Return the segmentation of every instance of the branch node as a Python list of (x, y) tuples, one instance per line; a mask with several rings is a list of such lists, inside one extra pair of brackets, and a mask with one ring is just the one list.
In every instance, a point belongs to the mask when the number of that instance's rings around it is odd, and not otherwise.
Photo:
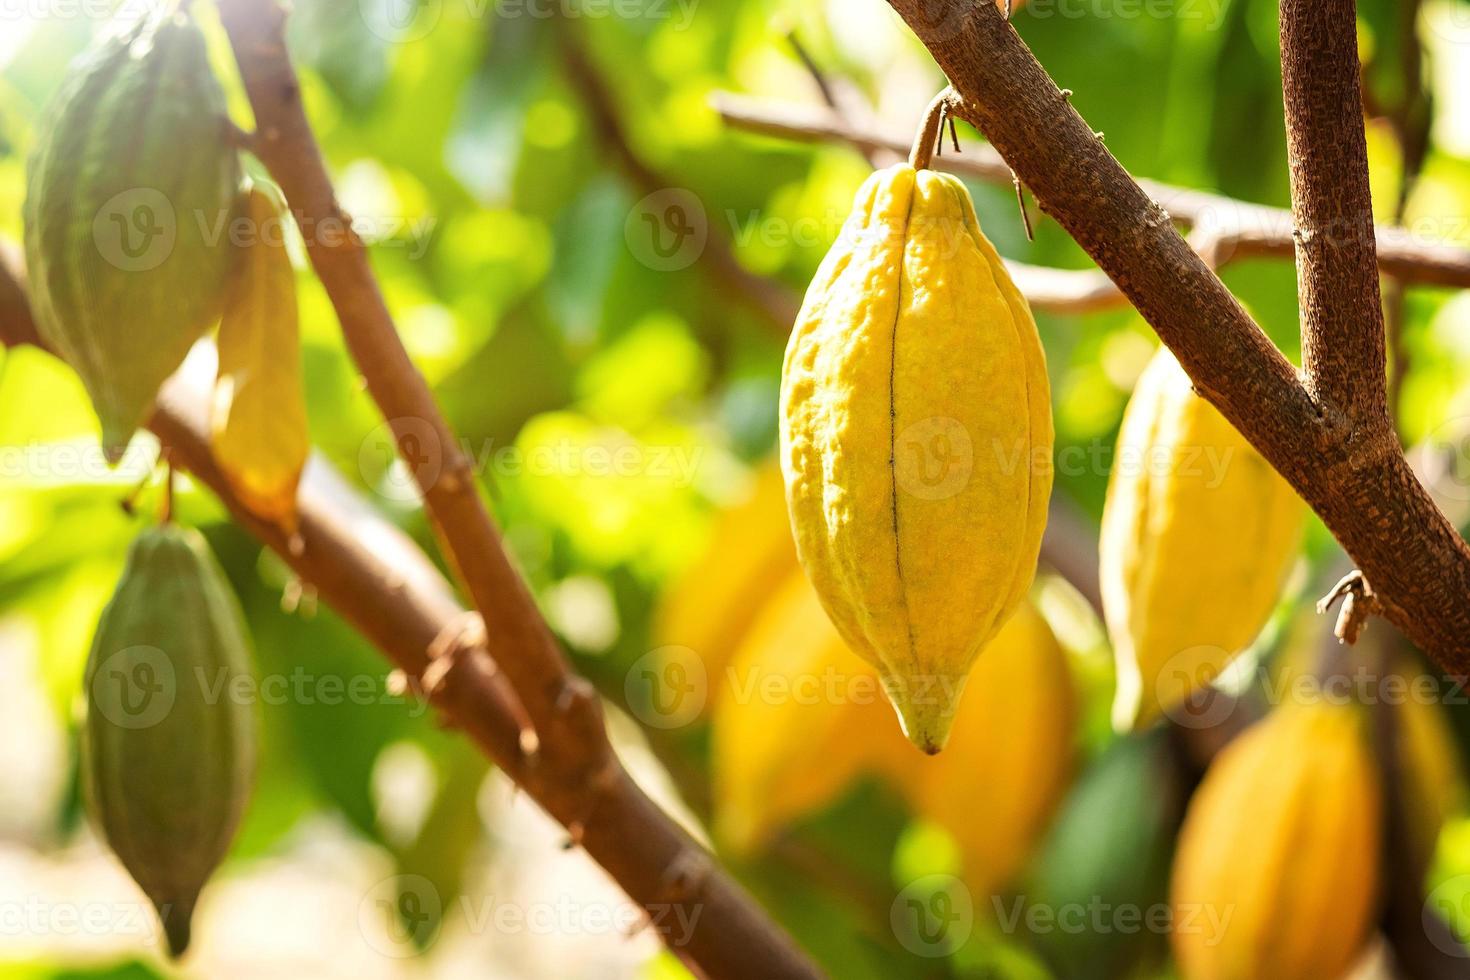
[(428, 664), (423, 670), (420, 680), (425, 696), (432, 698), (441, 690), (448, 676), (464, 657), (484, 648), (487, 638), (484, 622), (479, 612), (465, 612), (446, 625), (430, 644), (427, 651)]
[(1368, 619), (1382, 612), (1381, 602), (1360, 570), (1353, 570), (1339, 580), (1329, 593), (1317, 602), (1316, 609), (1319, 614), (1325, 614), (1338, 599), (1342, 598), (1343, 604), (1334, 628), (1334, 634), (1342, 644), (1354, 645), (1366, 627)]
[(711, 872), (710, 858), (703, 852), (691, 846), (681, 851), (663, 874), (663, 886), (658, 897), (662, 900), (659, 904), (684, 904), (695, 898), (703, 887)]
[(599, 767), (585, 783), (586, 790), (581, 815), (566, 824), (569, 836), (565, 849), (580, 847), (585, 837), (586, 828), (603, 797), (612, 792), (619, 783), (623, 772), (615, 754), (609, 752)]

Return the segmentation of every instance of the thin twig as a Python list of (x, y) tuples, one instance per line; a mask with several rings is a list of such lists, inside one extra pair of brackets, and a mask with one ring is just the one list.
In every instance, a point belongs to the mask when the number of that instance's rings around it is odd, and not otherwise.
[[(1255, 257), (1285, 258), (1294, 255), (1292, 215), (1288, 210), (1237, 200), (1208, 192), (1141, 179), (1137, 183), (1177, 222), (1186, 227), (1209, 224), (1217, 236), (1225, 262)], [(713, 106), (730, 126), (754, 133), (804, 142), (834, 141), (907, 153), (910, 139), (905, 135), (857, 125), (822, 107), (755, 99), (725, 92), (714, 95)], [(1379, 270), (1409, 284), (1470, 289), (1470, 249), (1427, 240), (1423, 231), (1381, 225), (1376, 231)], [(969, 143), (960, 154), (946, 155), (936, 167), (998, 185), (1011, 184), (1014, 173), (995, 149), (987, 144)], [(1099, 288), (1110, 293), (1111, 306), (1127, 302), (1123, 294), (1098, 270), (1072, 273), (1080, 279), (1074, 290), (1080, 294)], [(1028, 297), (1035, 307), (1046, 308), (1046, 299)]]

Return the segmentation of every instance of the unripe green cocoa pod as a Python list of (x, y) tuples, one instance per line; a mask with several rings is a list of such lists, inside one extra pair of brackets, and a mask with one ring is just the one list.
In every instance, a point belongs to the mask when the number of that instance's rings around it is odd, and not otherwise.
[(30, 160), (24, 213), (27, 261), (38, 328), (43, 338), (77, 370), (101, 419), (103, 446), (110, 460), (120, 459), (137, 427), (145, 421), (159, 388), (218, 315), (234, 254), (227, 233), (240, 177), (238, 155), (229, 138), (224, 95), (207, 62), (205, 38), (186, 14), (154, 10), (109, 32), (72, 67), (50, 109)]
[(256, 723), (253, 705), (237, 697), (240, 679), (249, 677), (250, 661), (240, 608), (207, 544), (196, 531), (168, 525), (144, 532), (134, 543), (116, 591), (100, 620), (86, 669), (87, 714), (82, 739), (83, 778), (88, 807), (111, 848), (160, 913), (172, 955), (180, 956), (188, 945), (193, 908), (200, 891), (229, 848), (253, 783), (256, 757)]

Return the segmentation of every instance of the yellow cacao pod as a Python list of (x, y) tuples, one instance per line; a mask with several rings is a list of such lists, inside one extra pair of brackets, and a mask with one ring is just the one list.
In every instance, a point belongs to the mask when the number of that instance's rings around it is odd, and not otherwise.
[(967, 886), (979, 897), (998, 893), (1022, 870), (1044, 836), (1073, 774), (1078, 707), (1067, 657), (1044, 618), (1026, 601), (1004, 626), (975, 665), (945, 752), (930, 759), (910, 753), (899, 776), (917, 813), (945, 828), (956, 841), (963, 857)]
[(187, 14), (161, 3), (130, 22), (119, 22), (71, 68), (47, 115), (28, 166), (25, 211), (26, 254), (38, 331), (80, 375), (102, 423), (102, 445), (110, 461), (121, 457), (137, 427), (145, 421), (159, 388), (217, 317), (234, 254), (227, 234), (239, 180), (238, 156), (228, 137), (224, 94), (210, 69), (203, 34)]
[(1427, 697), (1425, 689), (1415, 685), (1414, 667), (1406, 663), (1402, 674), (1408, 694), (1400, 704), (1394, 706), (1399, 767), (1402, 780), (1402, 803), (1405, 809), (1407, 858), (1421, 873), (1431, 868), (1441, 829), (1446, 821), (1464, 811), (1466, 788), (1460, 751), (1443, 706), (1437, 698)]
[(678, 578), (661, 600), (655, 616), (654, 634), (658, 644), (691, 649), (702, 661), (709, 679), (720, 677), (764, 604), (798, 568), (785, 502), (784, 488), (779, 467), (772, 462), (756, 470), (749, 497), (720, 516), (710, 542), (701, 558)]
[(899, 164), (873, 174), (857, 194), (853, 213), (810, 286), (786, 351), (780, 402), (780, 449), (791, 519), (801, 563), (841, 635), (853, 650), (877, 669), (909, 740), (930, 754), (943, 748), (963, 682), (977, 656), (1022, 600), (1034, 575), (1052, 480), (1050, 402), (1044, 355), (1029, 309), (979, 226), (967, 189), (952, 176)]
[(1106, 498), (1100, 536), (1100, 578), (1105, 617), (1118, 668), (1113, 720), (1122, 731), (1146, 725), (1209, 683), (1254, 640), (1268, 620), (1298, 549), (1306, 508), (1292, 489), (1210, 403), (1197, 394), (1173, 354), (1161, 348), (1140, 378), (1124, 415)]
[(300, 360), (298, 312), (294, 273), (284, 241), (284, 211), (274, 193), (253, 185), (242, 196), (251, 239), (243, 244), (218, 331), (219, 364), (211, 412), (211, 445), (220, 466), (238, 495), (257, 512), (293, 535), (297, 528), (297, 487), (311, 448)]
[(1176, 851), (1171, 887), (1174, 914), (1171, 940), (1183, 980), (1259, 980), (1264, 977), (1289, 977), (1295, 980), (1339, 980), (1358, 958), (1369, 935), (1375, 908), (1379, 868), (1381, 790), (1362, 718), (1356, 707), (1319, 700), (1283, 706), (1224, 748), (1212, 764), (1188, 808)]
[(848, 649), (831, 625), (811, 587), (799, 572), (793, 572), (765, 606), (731, 663), (712, 713), (713, 773), (719, 838), (736, 852), (750, 852), (768, 842), (773, 832), (832, 803), (862, 775), (880, 773), (915, 755), (892, 723), (875, 671)]
[(88, 806), (106, 841), (160, 913), (172, 954), (181, 955), (189, 944), (191, 917), (198, 895), (228, 849), (249, 796), (256, 760), (256, 723), (253, 705), (239, 696), (239, 681), (249, 679), (250, 665), (240, 608), (204, 539), (194, 531), (170, 525), (143, 532), (132, 547), (118, 587), (99, 621), (86, 669), (87, 711), (82, 734), (82, 773)]

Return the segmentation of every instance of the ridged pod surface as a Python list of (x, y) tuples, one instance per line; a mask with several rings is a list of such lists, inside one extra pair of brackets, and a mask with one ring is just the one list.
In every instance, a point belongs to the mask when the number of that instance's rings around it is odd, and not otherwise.
[(192, 912), (201, 889), (227, 852), (248, 798), (255, 771), (256, 721), (252, 704), (239, 698), (235, 686), (250, 675), (250, 663), (240, 608), (204, 539), (194, 531), (169, 525), (143, 532), (131, 548), (122, 578), (99, 623), (86, 669), (88, 708), (82, 739), (83, 778), (90, 812), (114, 852), (160, 913), (173, 955), (180, 955), (189, 943)]
[(812, 588), (794, 568), (761, 612), (724, 675), (712, 715), (713, 771), (719, 837), (729, 846), (743, 853), (760, 848), (775, 831), (833, 802), (861, 776), (880, 774), (915, 756), (893, 724), (874, 670), (851, 652), (832, 627)]
[(1379, 869), (1381, 791), (1363, 721), (1356, 707), (1316, 701), (1285, 705), (1239, 737), (1216, 757), (1188, 808), (1177, 846), (1171, 888), (1174, 922), (1171, 940), (1183, 980), (1258, 980), (1263, 977), (1289, 977), (1295, 980), (1339, 980), (1358, 958), (1369, 935), (1374, 913)]
[(1100, 535), (1100, 576), (1105, 617), (1118, 668), (1113, 720), (1123, 731), (1146, 725), (1208, 683), (1259, 635), (1278, 601), (1284, 577), (1296, 557), (1306, 510), (1301, 499), (1214, 407), (1195, 392), (1189, 379), (1172, 354), (1162, 347), (1140, 378), (1125, 413), (1107, 493)]
[(872, 174), (857, 194), (853, 213), (808, 290), (785, 356), (780, 406), (780, 452), (799, 558), (838, 630), (854, 651), (878, 669), (908, 738), (926, 752), (938, 752), (945, 743), (959, 692), (975, 658), (1021, 602), (1034, 575), (1052, 480), (1050, 398), (1043, 351), (1029, 310), (979, 226), (968, 192), (955, 177), (900, 164)]
[(192, 344), (214, 323), (234, 256), (227, 232), (239, 178), (238, 156), (228, 137), (224, 95), (209, 66), (203, 34), (187, 15), (158, 8), (113, 29), (72, 66), (49, 110), (28, 167), (25, 224), (26, 254), (38, 330), (79, 374), (102, 422), (102, 444), (110, 460), (120, 459), (134, 432), (146, 419), (161, 383), (180, 365)]
[(1078, 709), (1069, 662), (1046, 621), (1030, 602), (1023, 602), (976, 663), (945, 752), (932, 759), (910, 755), (899, 778), (917, 812), (947, 830), (960, 847), (967, 885), (978, 900), (999, 893), (1025, 867), (1048, 828), (1074, 772)]

